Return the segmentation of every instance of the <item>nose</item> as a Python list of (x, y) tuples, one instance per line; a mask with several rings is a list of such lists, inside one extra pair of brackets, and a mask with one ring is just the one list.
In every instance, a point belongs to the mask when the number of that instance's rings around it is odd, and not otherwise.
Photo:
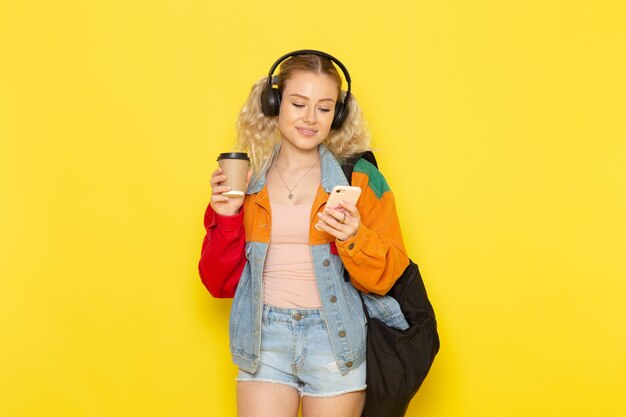
[(307, 107), (303, 115), (303, 120), (308, 123), (315, 123), (316, 119), (316, 115), (315, 108), (314, 106), (307, 106)]

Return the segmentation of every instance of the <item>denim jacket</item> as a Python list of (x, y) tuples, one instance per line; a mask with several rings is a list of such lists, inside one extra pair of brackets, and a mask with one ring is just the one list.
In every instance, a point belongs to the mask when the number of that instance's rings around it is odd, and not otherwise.
[[(254, 373), (259, 365), (261, 342), (263, 299), (263, 269), (269, 243), (269, 231), (271, 227), (271, 217), (269, 199), (265, 185), (265, 171), (249, 184), (244, 205), (245, 243), (245, 263), (235, 293), (231, 311), (229, 327), (230, 347), (234, 363), (247, 372)], [(356, 250), (353, 242), (336, 243), (347, 247), (338, 251), (333, 238), (329, 234), (327, 239), (311, 239), (310, 246), (315, 277), (321, 302), (321, 306), (337, 365), (342, 375), (364, 363), (366, 350), (366, 324), (358, 289), (344, 278), (344, 262), (355, 264), (347, 270), (358, 273), (360, 253), (353, 255), (357, 262), (352, 262), (347, 249), (361, 251), (359, 245), (366, 250), (368, 243), (358, 242), (359, 236), (353, 237), (357, 243)], [(312, 225), (317, 219), (317, 212), (323, 210), (325, 199), (335, 185), (349, 185), (338, 162), (328, 149), (320, 144), (319, 149), (321, 165), (321, 186), (312, 209), (311, 219)], [(370, 293), (365, 295), (365, 303), (371, 316), (380, 320), (392, 327), (403, 329), (409, 327), (396, 301), (391, 297)], [(394, 260), (387, 262), (396, 264), (397, 278), (405, 267), (403, 257), (409, 262), (401, 242), (390, 249), (385, 249), (385, 253), (393, 251)], [(360, 212), (366, 241), (368, 234), (365, 209), (360, 207)], [(377, 219), (395, 227), (397, 223), (397, 216), (393, 219)], [(395, 217), (395, 205), (391, 209)]]

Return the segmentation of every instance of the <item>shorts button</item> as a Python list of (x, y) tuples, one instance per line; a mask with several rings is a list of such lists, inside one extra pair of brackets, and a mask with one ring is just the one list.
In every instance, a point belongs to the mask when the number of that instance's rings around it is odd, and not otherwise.
[(349, 250), (352, 250), (354, 247), (354, 243), (351, 243), (348, 247)]
[(346, 332), (344, 330), (340, 330), (342, 331), (339, 331), (338, 336), (343, 338), (344, 337), (346, 336)]
[(330, 265), (330, 261), (327, 259), (326, 258), (323, 262), (323, 266), (326, 267), (328, 267)]
[(297, 321), (301, 320), (302, 318), (302, 314), (300, 313), (294, 313), (293, 318)]
[(353, 364), (353, 362), (349, 361), (350, 362), (346, 362), (345, 365), (349, 368), (351, 368)]
[(337, 297), (333, 295), (333, 296), (330, 297), (330, 302), (332, 303), (336, 303), (337, 299)]

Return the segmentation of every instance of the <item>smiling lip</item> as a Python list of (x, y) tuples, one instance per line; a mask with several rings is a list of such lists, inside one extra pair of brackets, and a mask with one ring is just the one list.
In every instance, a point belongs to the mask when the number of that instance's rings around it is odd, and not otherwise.
[(314, 136), (317, 132), (316, 130), (304, 128), (297, 127), (296, 129), (303, 135), (306, 136)]

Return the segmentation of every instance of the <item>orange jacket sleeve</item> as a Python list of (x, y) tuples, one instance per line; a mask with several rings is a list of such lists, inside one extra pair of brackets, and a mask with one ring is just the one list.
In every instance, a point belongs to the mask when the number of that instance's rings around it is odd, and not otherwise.
[(361, 219), (361, 224), (355, 236), (343, 241), (336, 240), (338, 252), (351, 277), (352, 284), (361, 291), (385, 295), (409, 264), (409, 259), (402, 238), (394, 197), (385, 179), (375, 166), (364, 160), (359, 160), (355, 166), (352, 176), (352, 185), (362, 187), (362, 193), (357, 206)]

